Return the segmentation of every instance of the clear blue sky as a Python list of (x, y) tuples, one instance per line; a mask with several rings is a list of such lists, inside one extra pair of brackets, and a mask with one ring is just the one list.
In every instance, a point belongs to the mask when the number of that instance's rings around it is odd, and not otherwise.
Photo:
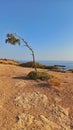
[(14, 46), (5, 44), (4, 39), (6, 38), (6, 34), (9, 33), (16, 33), (23, 37), (26, 41), (28, 41), (30, 45), (31, 45), (35, 52), (36, 58), (38, 60), (73, 60), (73, 0), (0, 0), (0, 58), (8, 58), (20, 60), (30, 60), (31, 56), (32, 57), (30, 52), (27, 48), (23, 47), (23, 45), (19, 47), (18, 45)]

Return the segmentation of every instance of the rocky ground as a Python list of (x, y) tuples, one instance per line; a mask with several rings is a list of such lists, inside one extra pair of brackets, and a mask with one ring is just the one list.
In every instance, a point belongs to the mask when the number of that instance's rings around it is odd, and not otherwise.
[(55, 83), (54, 84), (52, 80), (45, 81), (37, 80), (36, 81), (32, 80), (28, 80), (26, 79), (26, 75), (33, 69), (20, 67), (15, 65), (4, 64), (0, 64), (0, 130), (73, 130), (73, 73), (68, 72), (64, 73), (60, 72), (56, 72), (45, 70), (46, 71), (50, 74), (59, 79), (60, 84)]

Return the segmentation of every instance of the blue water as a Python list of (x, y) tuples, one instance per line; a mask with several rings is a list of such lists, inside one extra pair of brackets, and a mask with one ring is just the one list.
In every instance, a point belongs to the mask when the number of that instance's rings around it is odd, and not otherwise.
[(40, 63), (50, 66), (54, 65), (58, 65), (65, 66), (64, 69), (68, 70), (69, 69), (73, 69), (73, 61), (39, 61)]
[[(39, 62), (45, 65), (51, 66), (56, 65), (60, 65), (65, 66), (64, 69), (68, 70), (69, 69), (73, 69), (73, 61), (49, 61), (51, 60), (47, 61), (43, 60), (44, 61), (39, 60), (41, 61), (37, 61), (35, 62)], [(20, 61), (23, 62), (29, 62), (27, 61)]]

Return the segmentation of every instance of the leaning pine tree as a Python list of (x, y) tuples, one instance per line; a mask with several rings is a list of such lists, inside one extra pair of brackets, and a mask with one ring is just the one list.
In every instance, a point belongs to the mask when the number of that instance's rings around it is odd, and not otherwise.
[(33, 65), (36, 72), (37, 70), (36, 65), (34, 52), (30, 45), (29, 46), (28, 42), (23, 39), (23, 38), (16, 34), (14, 34), (10, 33), (12, 34), (7, 34), (7, 39), (4, 41), (7, 43), (11, 43), (12, 45), (16, 45), (16, 44), (20, 45), (22, 41), (24, 43), (24, 47), (25, 46), (31, 51), (33, 60)]
[(5, 41), (7, 43), (11, 43), (9, 44), (16, 45), (16, 44), (20, 45), (22, 41), (24, 43), (24, 47), (25, 46), (31, 51), (33, 59), (33, 64), (35, 71), (28, 72), (30, 73), (27, 75), (28, 78), (36, 80), (37, 79), (49, 79), (50, 77), (51, 76), (47, 74), (49, 73), (43, 72), (41, 72), (37, 71), (37, 69), (35, 59), (34, 52), (32, 48), (30, 46), (27, 41), (26, 41), (21, 37), (16, 34), (7, 34), (7, 37)]

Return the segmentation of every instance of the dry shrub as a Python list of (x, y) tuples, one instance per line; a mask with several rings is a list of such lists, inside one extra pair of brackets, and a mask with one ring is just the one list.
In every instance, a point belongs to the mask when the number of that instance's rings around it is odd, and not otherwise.
[(60, 79), (56, 77), (53, 77), (48, 81), (50, 85), (57, 86), (59, 86), (61, 83), (61, 79)]

